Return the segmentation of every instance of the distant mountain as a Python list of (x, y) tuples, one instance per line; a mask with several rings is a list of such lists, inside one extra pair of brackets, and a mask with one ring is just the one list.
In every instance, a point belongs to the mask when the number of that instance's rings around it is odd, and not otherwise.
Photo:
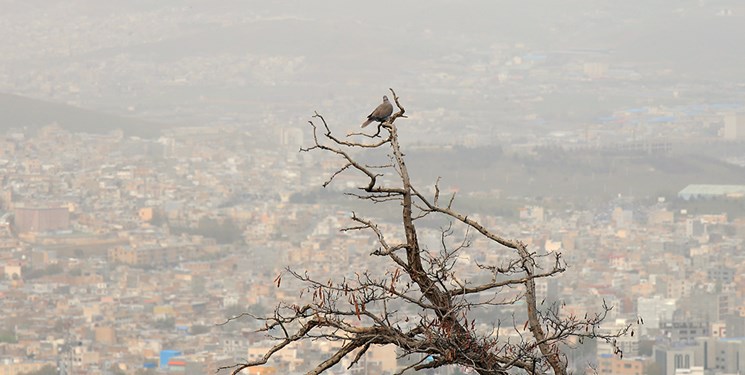
[(72, 132), (104, 133), (119, 129), (123, 130), (126, 135), (150, 138), (158, 136), (161, 130), (169, 127), (169, 125), (150, 122), (142, 120), (98, 112), (60, 103), (56, 103), (4, 93), (0, 93), (0, 131), (5, 131), (12, 128), (22, 128), (37, 129), (55, 122), (63, 128)]

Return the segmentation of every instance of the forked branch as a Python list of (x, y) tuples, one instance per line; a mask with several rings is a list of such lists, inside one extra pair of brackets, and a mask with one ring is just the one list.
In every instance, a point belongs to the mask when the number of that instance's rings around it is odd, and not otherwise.
[[(392, 210), (400, 210), (397, 223), (403, 236), (386, 233), (376, 221), (355, 214), (351, 216), (352, 225), (341, 231), (368, 231), (377, 244), (370, 252), (370, 260), (387, 262), (384, 273), (376, 275), (363, 269), (338, 281), (322, 281), (304, 272), (286, 271), (304, 285), (297, 304), (279, 305), (272, 316), (258, 319), (266, 324), (260, 331), (275, 335), (277, 342), (261, 359), (228, 367), (235, 374), (248, 367), (266, 364), (279, 351), (302, 340), (327, 340), (340, 342), (338, 349), (306, 373), (319, 374), (350, 356), (348, 367), (359, 365), (361, 358), (376, 345), (395, 345), (402, 356), (416, 356), (414, 363), (398, 372), (456, 365), (467, 367), (482, 375), (506, 374), (518, 369), (531, 374), (550, 372), (559, 375), (566, 374), (567, 362), (559, 347), (571, 337), (612, 339), (626, 332), (604, 333), (597, 328), (611, 308), (603, 305), (603, 313), (583, 318), (561, 316), (558, 305), (545, 310), (537, 309), (535, 279), (554, 277), (567, 269), (559, 253), (553, 254), (553, 264), (545, 269), (537, 267), (537, 255), (519, 240), (505, 238), (467, 215), (454, 210), (454, 194), (442, 205), (438, 178), (432, 200), (414, 187), (401, 147), (396, 121), (407, 116), (400, 99), (391, 88), (393, 100), (398, 110), (378, 126), (375, 134), (351, 133), (342, 139), (334, 134), (324, 118), (316, 112), (310, 122), (313, 144), (301, 152), (319, 150), (343, 159), (342, 167), (330, 174), (324, 188), (342, 173), (355, 173), (363, 178), (358, 190), (349, 194), (374, 203), (389, 204)], [(498, 250), (511, 257), (506, 266), (479, 264), (471, 272), (492, 278), (476, 283), (457, 275), (461, 253), (471, 251), (471, 232), (499, 246)], [(437, 217), (456, 224), (465, 233), (462, 242), (451, 244), (445, 240), (456, 229), (449, 225), (442, 229), (441, 251), (431, 253), (420, 244), (417, 223), (424, 218), (431, 219)], [(519, 318), (527, 323), (494, 321), (490, 325), (477, 323), (472, 312), (518, 302), (523, 301), (525, 309)], [(368, 164), (358, 161), (352, 151), (361, 149), (388, 149), (389, 163)], [(386, 186), (381, 181), (393, 181)]]

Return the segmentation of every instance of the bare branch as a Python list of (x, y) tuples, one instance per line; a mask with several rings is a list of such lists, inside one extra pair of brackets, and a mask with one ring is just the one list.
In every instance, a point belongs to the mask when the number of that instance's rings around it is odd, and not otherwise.
[[(363, 179), (357, 190), (345, 194), (370, 202), (401, 210), (395, 237), (385, 231), (374, 221), (352, 213), (350, 226), (340, 229), (344, 233), (361, 231), (369, 233), (376, 242), (370, 252), (370, 259), (386, 263), (377, 276), (367, 270), (361, 270), (338, 281), (324, 281), (287, 267), (287, 273), (304, 286), (297, 304), (279, 304), (270, 317), (258, 317), (247, 313), (227, 319), (223, 325), (246, 315), (265, 325), (256, 331), (267, 333), (277, 341), (262, 358), (220, 369), (231, 369), (235, 375), (245, 368), (266, 364), (274, 354), (292, 344), (305, 340), (328, 340), (342, 343), (340, 347), (307, 373), (318, 374), (334, 366), (347, 356), (351, 357), (349, 368), (359, 363), (373, 345), (395, 345), (402, 356), (414, 355), (418, 360), (400, 371), (430, 369), (452, 365), (463, 366), (483, 375), (508, 374), (518, 369), (529, 374), (543, 373), (566, 374), (566, 358), (558, 347), (570, 338), (605, 340), (615, 346), (615, 339), (629, 331), (629, 326), (616, 332), (607, 332), (599, 327), (612, 308), (604, 304), (600, 313), (586, 317), (563, 316), (559, 303), (537, 309), (535, 279), (557, 276), (567, 270), (560, 253), (538, 255), (518, 240), (504, 237), (454, 208), (456, 193), (441, 203), (440, 177), (436, 180), (432, 199), (419, 192), (412, 182), (400, 144), (396, 121), (407, 116), (400, 99), (391, 88), (393, 100), (399, 110), (377, 126), (376, 134), (350, 133), (342, 139), (333, 134), (324, 117), (316, 112), (310, 124), (313, 143), (300, 151), (320, 151), (341, 158), (344, 164), (332, 173), (322, 186), (327, 186), (343, 173), (360, 175)], [(510, 258), (497, 265), (476, 263), (474, 276), (465, 279), (457, 274), (464, 265), (459, 255), (469, 251), (476, 237), (494, 244)], [(500, 329), (508, 329), (511, 322), (493, 321), (478, 325), (471, 311), (513, 304), (525, 303), (519, 324), (513, 314), (512, 329), (519, 340), (506, 340), (500, 337)], [(417, 224), (426, 223), (435, 218), (445, 219), (448, 224), (441, 228), (439, 248), (429, 249), (420, 244)], [(354, 150), (387, 148), (388, 163), (362, 163), (353, 156)]]

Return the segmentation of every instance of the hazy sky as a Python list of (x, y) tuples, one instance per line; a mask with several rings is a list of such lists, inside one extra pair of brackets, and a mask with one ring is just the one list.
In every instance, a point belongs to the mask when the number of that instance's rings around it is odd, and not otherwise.
[[(445, 111), (469, 123), (504, 115), (502, 122), (510, 124), (531, 113), (561, 122), (554, 109), (566, 108), (572, 122), (594, 118), (613, 108), (667, 100), (671, 89), (683, 92), (682, 102), (705, 101), (704, 92), (714, 86), (742, 83), (745, 55), (740, 47), (745, 30), (745, 6), (738, 1), (552, 0), (527, 1), (383, 1), (350, 3), (345, 1), (111, 1), (89, 0), (57, 1), (1, 0), (0, 91), (150, 119), (200, 122), (221, 117), (278, 116), (284, 120), (320, 109), (349, 122), (374, 107), (389, 86), (399, 90), (422, 118)], [(622, 81), (594, 83), (584, 88), (568, 88), (587, 62), (608, 64), (610, 69), (638, 75), (630, 93)], [(515, 104), (514, 97), (529, 97), (541, 94), (541, 104)], [(604, 104), (589, 102), (601, 90), (613, 99)], [(727, 89), (724, 100), (739, 98), (744, 94)], [(516, 69), (515, 58), (520, 58), (524, 68)], [(546, 57), (532, 63), (531, 56)]]

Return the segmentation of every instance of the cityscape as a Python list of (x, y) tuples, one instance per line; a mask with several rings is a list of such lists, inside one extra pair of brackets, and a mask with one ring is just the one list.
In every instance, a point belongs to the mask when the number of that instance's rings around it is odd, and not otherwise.
[[(393, 86), (408, 114), (395, 121), (414, 185), (424, 191), (456, 195), (452, 205), (503, 237), (519, 240), (538, 255), (563, 254), (566, 272), (536, 280), (537, 300), (559, 307), (563, 316), (586, 316), (612, 306), (599, 329), (609, 332), (630, 328), (614, 342), (569, 340), (563, 348), (571, 374), (745, 374), (745, 235), (745, 82), (736, 41), (745, 24), (745, 6), (735, 1), (663, 1), (656, 4), (567, 1), (566, 12), (536, 29), (523, 25), (549, 16), (554, 6), (474, 3), (491, 11), (503, 9), (517, 15), (512, 33), (492, 38), (489, 17), (444, 0), (433, 2), (431, 19), (415, 18), (424, 2), (407, 4), (376, 26), (359, 20), (372, 6), (346, 7), (336, 0), (320, 8), (295, 2), (250, 6), (234, 0), (215, 5), (199, 0), (104, 6), (92, 0), (24, 2), (8, 0), (0, 32), (9, 37), (0, 50), (0, 375), (43, 374), (229, 374), (231, 365), (263, 357), (275, 343), (251, 316), (271, 315), (278, 303), (301, 301), (302, 283), (287, 276), (288, 269), (323, 280), (348, 278), (362, 272), (383, 275), (391, 265), (371, 256), (379, 245), (372, 232), (342, 230), (353, 225), (353, 214), (373, 219), (391, 236), (400, 235), (401, 208), (395, 203), (373, 204), (350, 195), (366, 184), (365, 176), (349, 171), (336, 175), (345, 161), (312, 149), (314, 113), (322, 114), (336, 135), (358, 132), (365, 118)], [(244, 369), (241, 374), (305, 374), (344, 345), (335, 341), (307, 340), (276, 353), (266, 365)], [(372, 346), (360, 361), (345, 357), (326, 374), (397, 374), (416, 360), (389, 346)], [(501, 264), (512, 253), (475, 238), (459, 255), (460, 278), (479, 278), (480, 264)], [(473, 319), (485, 330), (500, 321), (499, 338), (520, 338), (523, 318), (519, 303), (475, 311)], [(418, 227), (421, 246), (436, 250), (441, 239), (442, 226), (423, 224)], [(628, 31), (666, 43), (649, 56)], [(667, 22), (666, 32), (688, 31), (700, 37), (688, 45), (652, 27)], [(353, 156), (370, 163), (388, 163), (388, 156), (362, 149)], [(374, 55), (375, 34), (388, 27), (393, 39)], [(467, 374), (474, 370), (446, 365), (424, 374)], [(602, 24), (607, 35), (624, 34), (628, 39), (584, 36)], [(680, 50), (693, 45), (692, 57), (680, 62)], [(649, 7), (649, 15), (635, 14), (634, 6)], [(454, 237), (470, 235), (456, 226)]]

